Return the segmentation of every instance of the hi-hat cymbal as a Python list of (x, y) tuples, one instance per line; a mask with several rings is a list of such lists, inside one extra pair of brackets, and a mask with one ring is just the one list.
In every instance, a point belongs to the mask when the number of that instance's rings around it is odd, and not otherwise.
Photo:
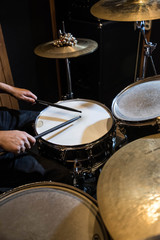
[(106, 227), (114, 240), (140, 240), (149, 239), (154, 236), (160, 235), (160, 134), (153, 135), (138, 139), (124, 146), (112, 155), (103, 168), (98, 180), (97, 189), (97, 198), (98, 204), (102, 218)]
[(93, 52), (97, 49), (98, 45), (96, 41), (88, 39), (78, 38), (77, 40), (77, 44), (73, 46), (69, 46), (57, 47), (53, 45), (53, 41), (48, 42), (40, 45), (36, 47), (34, 51), (36, 55), (47, 58), (56, 58), (61, 59), (68, 58), (72, 58), (88, 54)]
[(149, 20), (160, 19), (160, 0), (100, 0), (91, 7), (91, 12), (95, 17), (106, 20), (117, 21), (142, 21)]

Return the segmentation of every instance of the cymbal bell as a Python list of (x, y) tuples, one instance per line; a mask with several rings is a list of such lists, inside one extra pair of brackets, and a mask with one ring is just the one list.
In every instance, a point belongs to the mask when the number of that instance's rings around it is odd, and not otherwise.
[(132, 22), (149, 20), (160, 19), (160, 0), (110, 0), (100, 0), (91, 7), (91, 14), (100, 19), (115, 21), (134, 21)]
[(112, 155), (108, 161), (105, 164), (99, 176), (97, 187), (97, 199), (102, 219), (107, 229), (114, 240), (138, 240), (151, 239), (151, 237), (160, 236), (160, 134), (155, 134), (134, 141), (124, 146)]
[(53, 45), (53, 41), (48, 42), (40, 45), (36, 47), (34, 51), (36, 55), (47, 58), (55, 58), (60, 59), (69, 58), (73, 58), (88, 54), (94, 52), (98, 47), (98, 45), (96, 41), (90, 39), (78, 38), (77, 40), (77, 44), (73, 46), (69, 46), (57, 47)]

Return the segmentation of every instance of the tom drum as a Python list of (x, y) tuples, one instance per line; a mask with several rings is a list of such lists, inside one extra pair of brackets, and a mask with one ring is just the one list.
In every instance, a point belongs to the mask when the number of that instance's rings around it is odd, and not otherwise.
[(120, 128), (121, 132), (127, 136), (129, 141), (131, 141), (141, 137), (156, 133), (159, 131), (160, 111), (160, 76), (156, 76), (154, 77), (150, 77), (132, 84), (127, 87), (118, 94), (114, 99), (112, 103), (112, 107), (111, 108), (113, 116), (116, 121), (116, 125)]
[(64, 239), (71, 240), (75, 239), (93, 240), (108, 240), (109, 236), (98, 211), (97, 202), (89, 195), (76, 188), (63, 184), (47, 182), (37, 183), (33, 183), (18, 187), (10, 191), (5, 193), (0, 196), (0, 239), (11, 240), (28, 240), (32, 239), (45, 240), (49, 240), (53, 239), (60, 240)]

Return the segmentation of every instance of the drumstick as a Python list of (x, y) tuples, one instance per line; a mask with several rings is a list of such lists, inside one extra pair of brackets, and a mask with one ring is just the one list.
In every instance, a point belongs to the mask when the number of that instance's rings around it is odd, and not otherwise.
[(48, 102), (41, 100), (36, 100), (37, 103), (49, 106), (49, 105), (55, 107), (60, 108), (66, 110), (77, 112), (81, 112), (80, 113), (82, 112), (79, 110), (68, 107), (61, 105), (53, 103)]
[(76, 120), (77, 120), (82, 117), (80, 116), (73, 118), (65, 122), (60, 124), (45, 131), (35, 136), (34, 138), (37, 139), (49, 133), (54, 131), (67, 125), (75, 121)]

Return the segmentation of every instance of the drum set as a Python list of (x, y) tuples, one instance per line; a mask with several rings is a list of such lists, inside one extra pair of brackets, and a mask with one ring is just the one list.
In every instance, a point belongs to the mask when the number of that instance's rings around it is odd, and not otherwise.
[[(62, 163), (69, 169), (73, 177), (73, 186), (52, 182), (41, 182), (24, 185), (0, 195), (0, 239), (39, 239), (46, 240), (53, 239), (60, 240), (64, 239), (105, 240), (147, 240), (160, 239), (160, 135), (159, 131), (160, 125), (160, 76), (156, 75), (151, 77), (141, 79), (131, 84), (124, 89), (114, 98), (110, 109), (101, 103), (90, 99), (74, 99), (71, 87), (71, 81), (68, 82), (69, 88), (67, 98), (56, 103), (44, 103), (48, 106), (40, 113), (35, 122), (35, 129), (40, 153)], [(91, 7), (91, 12), (99, 18), (118, 21), (137, 21), (158, 19), (160, 15), (160, 1), (119, 1), (101, 0)], [(38, 56), (53, 58), (69, 58), (91, 53), (97, 49), (97, 45), (94, 41), (78, 39), (76, 43), (62, 43), (63, 46), (54, 46), (60, 44), (59, 40), (55, 43), (51, 42), (38, 46), (35, 51)], [(89, 190), (93, 184), (97, 195), (93, 197)]]

